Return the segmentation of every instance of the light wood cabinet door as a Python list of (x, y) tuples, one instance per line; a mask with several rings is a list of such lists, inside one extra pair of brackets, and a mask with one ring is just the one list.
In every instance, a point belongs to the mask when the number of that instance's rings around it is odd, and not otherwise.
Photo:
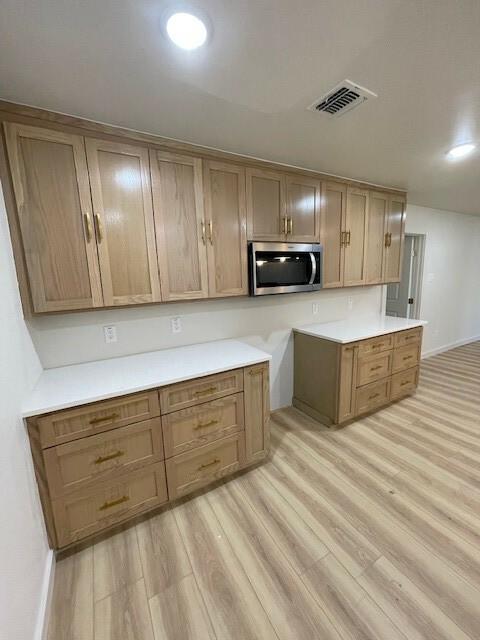
[(340, 352), (340, 374), (338, 396), (338, 408), (337, 423), (343, 422), (351, 418), (355, 415), (355, 406), (356, 400), (355, 396), (357, 371), (358, 351), (358, 347), (353, 345), (351, 346), (342, 346)]
[(273, 171), (249, 168), (246, 173), (247, 187), (248, 240), (279, 241), (285, 241), (287, 232), (286, 203), (286, 180), (284, 174)]
[(347, 198), (345, 222), (345, 232), (344, 241), (345, 249), (343, 286), (349, 286), (360, 285), (365, 284), (365, 262), (366, 246), (368, 230), (368, 211), (369, 191), (349, 187), (347, 190)]
[(286, 177), (286, 195), (287, 241), (302, 242), (319, 242), (320, 234), (320, 219), (321, 185), (320, 181), (311, 178), (299, 176), (290, 175)]
[(105, 306), (147, 303), (160, 301), (160, 287), (156, 255), (148, 153), (147, 149), (114, 142), (87, 138), (86, 145), (102, 283)]
[(347, 188), (339, 183), (327, 182), (323, 184), (323, 192), (321, 222), (321, 242), (323, 246), (323, 288), (329, 288), (341, 287), (343, 283), (344, 253), (344, 231)]
[(38, 312), (61, 311), (102, 306), (103, 302), (96, 246), (93, 230), (92, 211), (83, 137), (61, 132), (18, 124), (5, 123), (6, 141), (13, 183), (34, 311)]
[(245, 416), (245, 463), (249, 464), (265, 458), (269, 450), (270, 435), (269, 426), (270, 409), (269, 400), (269, 363), (262, 363), (244, 369), (244, 394)]
[(386, 218), (386, 228), (384, 260), (384, 277), (383, 281), (387, 283), (400, 281), (401, 277), (402, 256), (403, 252), (406, 202), (402, 196), (390, 196), (388, 204), (388, 208)]
[(150, 150), (150, 158), (152, 177), (154, 214), (162, 295), (164, 301), (204, 298), (208, 296), (208, 286), (206, 232), (204, 213), (202, 163), (201, 159), (162, 151)]
[(209, 281), (209, 297), (219, 297), (244, 295), (248, 293), (245, 186), (245, 171), (242, 167), (214, 161), (205, 161), (204, 178), (205, 203), (206, 209), (208, 273)]
[(373, 191), (370, 192), (368, 214), (368, 229), (366, 251), (365, 274), (365, 284), (378, 284), (383, 282), (384, 247), (386, 243), (385, 226), (388, 208), (389, 195)]

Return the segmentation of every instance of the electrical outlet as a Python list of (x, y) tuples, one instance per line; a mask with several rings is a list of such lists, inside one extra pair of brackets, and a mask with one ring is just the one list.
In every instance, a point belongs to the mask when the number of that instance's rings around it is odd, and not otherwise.
[(349, 296), (347, 300), (348, 308), (350, 310), (352, 310), (354, 305), (354, 301), (353, 297)]
[(427, 283), (432, 283), (435, 279), (435, 273), (433, 272), (431, 272), (427, 274)]
[(116, 326), (114, 325), (108, 325), (110, 326), (105, 326), (103, 327), (104, 333), (104, 337), (105, 343), (112, 343), (117, 342), (117, 337)]
[(312, 303), (312, 313), (313, 315), (317, 315), (319, 312), (319, 304), (317, 303)]
[(181, 318), (178, 316), (171, 318), (171, 329), (172, 333), (181, 333), (182, 331), (182, 325)]

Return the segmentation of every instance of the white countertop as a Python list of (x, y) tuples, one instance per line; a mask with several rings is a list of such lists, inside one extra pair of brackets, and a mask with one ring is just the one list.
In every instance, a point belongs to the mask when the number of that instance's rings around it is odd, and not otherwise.
[(378, 316), (375, 317), (344, 320), (340, 321), (318, 324), (312, 324), (296, 327), (295, 326), (294, 331), (312, 336), (326, 339), (343, 344), (360, 340), (366, 339), (393, 332), (400, 331), (420, 326), (427, 325), (426, 321), (387, 316)]
[(223, 340), (103, 360), (44, 370), (32, 392), (24, 404), (22, 412), (24, 418), (118, 396), (163, 386), (174, 383), (271, 360), (271, 355), (247, 344), (236, 340)]

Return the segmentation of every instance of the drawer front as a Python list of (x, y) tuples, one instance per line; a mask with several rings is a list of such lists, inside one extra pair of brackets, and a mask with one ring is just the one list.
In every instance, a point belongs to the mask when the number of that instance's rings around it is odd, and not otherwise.
[(363, 386), (372, 382), (386, 377), (391, 374), (392, 360), (392, 350), (376, 355), (358, 358), (357, 379), (357, 387)]
[(421, 343), (423, 330), (421, 326), (413, 329), (404, 331), (398, 332), (394, 334), (394, 346), (399, 347), (408, 346)]
[(388, 335), (378, 336), (378, 337), (362, 341), (359, 344), (359, 356), (364, 356), (371, 355), (385, 351), (387, 351), (393, 348), (393, 334), (386, 334)]
[(365, 413), (388, 403), (390, 399), (391, 378), (365, 386), (356, 390), (356, 415)]
[(235, 471), (244, 463), (244, 434), (242, 433), (215, 442), (194, 450), (166, 460), (167, 480), (170, 501), (202, 487), (219, 478)]
[(95, 482), (107, 479), (163, 459), (162, 431), (160, 417), (113, 430), (47, 449), (43, 452), (50, 495), (55, 498), (72, 491), (91, 485)]
[(391, 399), (394, 399), (410, 393), (415, 390), (418, 384), (419, 368), (417, 365), (416, 367), (397, 373), (392, 376), (391, 389)]
[(418, 365), (420, 360), (420, 344), (408, 346), (397, 349), (393, 352), (393, 373), (408, 369)]
[(224, 396), (239, 392), (243, 390), (243, 369), (239, 369), (222, 373), (168, 386), (160, 390), (160, 402), (162, 414), (166, 414)]
[(244, 429), (244, 410), (243, 393), (239, 393), (165, 415), (162, 420), (166, 458), (197, 448), (210, 442), (233, 434)]
[(121, 397), (47, 415), (38, 419), (38, 425), (42, 447), (44, 448), (60, 444), (119, 427), (153, 418), (160, 414), (157, 390)]
[(52, 502), (55, 523), (59, 547), (61, 547), (111, 526), (144, 511), (151, 509), (167, 501), (167, 492), (164, 465), (163, 461), (137, 471), (126, 474), (113, 481), (101, 483), (92, 488), (79, 491), (57, 499)]

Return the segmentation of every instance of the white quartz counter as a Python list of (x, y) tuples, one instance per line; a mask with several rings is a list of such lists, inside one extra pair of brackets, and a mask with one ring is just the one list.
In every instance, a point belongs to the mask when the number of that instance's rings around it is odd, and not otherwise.
[(362, 319), (352, 319), (320, 324), (311, 324), (303, 326), (295, 327), (294, 331), (312, 336), (330, 340), (344, 344), (411, 328), (426, 325), (426, 321), (387, 316), (380, 316)]
[(44, 370), (32, 392), (24, 404), (22, 412), (24, 418), (118, 396), (141, 391), (271, 360), (271, 355), (238, 340), (223, 340), (218, 341), (80, 364)]

